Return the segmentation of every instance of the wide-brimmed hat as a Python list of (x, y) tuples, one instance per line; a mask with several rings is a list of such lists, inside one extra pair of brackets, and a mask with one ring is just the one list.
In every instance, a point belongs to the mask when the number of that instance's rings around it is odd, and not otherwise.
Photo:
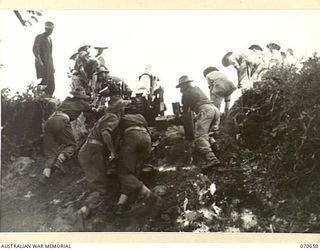
[(94, 49), (108, 49), (108, 47), (101, 44), (99, 44), (95, 46)]
[(288, 47), (287, 52), (288, 53), (291, 55), (293, 55), (293, 51), (290, 47), (289, 49)]
[(222, 57), (222, 62), (223, 66), (227, 67), (231, 64), (229, 60), (227, 59), (234, 53), (232, 52), (228, 52), (228, 54), (227, 52), (223, 58)]
[(84, 51), (87, 52), (88, 50), (91, 46), (92, 45), (85, 44), (83, 45), (82, 46), (78, 48), (78, 52)]
[(270, 49), (280, 50), (282, 48), (277, 44), (272, 42), (270, 43), (266, 46), (266, 47)]
[(114, 98), (109, 101), (108, 106), (106, 110), (106, 112), (116, 113), (117, 112), (121, 110), (121, 109), (126, 107), (131, 101), (129, 100), (124, 100), (120, 97), (118, 98)]
[(175, 87), (178, 88), (179, 88), (183, 85), (191, 82), (194, 80), (188, 79), (190, 78), (186, 75), (184, 75), (179, 78), (179, 82), (177, 86)]
[(74, 53), (73, 55), (71, 55), (69, 59), (73, 60), (77, 60), (76, 59), (79, 53), (78, 52)]
[(263, 51), (263, 50), (259, 45), (255, 44), (251, 45), (248, 49), (253, 50), (258, 50)]
[(70, 91), (70, 95), (71, 94), (75, 97), (83, 99), (90, 99), (90, 96), (86, 95), (85, 89), (81, 87), (78, 87), (74, 90)]
[(45, 21), (45, 28), (52, 29), (54, 29), (54, 25), (51, 21), (47, 21), (46, 23)]
[(206, 68), (203, 72), (204, 77), (205, 77), (210, 73), (214, 71), (219, 71), (216, 67), (210, 66)]

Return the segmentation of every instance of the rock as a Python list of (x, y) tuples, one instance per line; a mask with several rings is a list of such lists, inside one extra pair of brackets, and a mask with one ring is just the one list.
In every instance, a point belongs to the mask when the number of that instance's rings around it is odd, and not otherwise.
[(29, 199), (35, 195), (30, 191), (29, 190), (27, 194), (23, 196), (24, 198)]
[(103, 201), (103, 197), (101, 196), (100, 196), (99, 192), (95, 192), (97, 191), (90, 193), (88, 197), (86, 198), (85, 203), (90, 209), (94, 209), (98, 207), (100, 206), (98, 205), (101, 205)]
[(57, 205), (61, 203), (61, 200), (57, 199), (53, 199), (52, 202), (51, 200), (49, 204)]
[(90, 214), (90, 209), (86, 206), (84, 206), (80, 208), (78, 212), (81, 216), (83, 219), (87, 219), (88, 218)]
[(10, 167), (10, 169), (12, 172), (16, 172), (20, 175), (22, 175), (26, 173), (35, 162), (34, 160), (29, 157), (18, 157), (15, 162), (14, 161)]

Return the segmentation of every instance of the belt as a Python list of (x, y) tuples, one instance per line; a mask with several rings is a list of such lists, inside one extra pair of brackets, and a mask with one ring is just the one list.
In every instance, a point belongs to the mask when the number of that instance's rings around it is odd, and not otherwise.
[(124, 134), (125, 133), (129, 131), (137, 130), (140, 131), (148, 132), (149, 131), (145, 128), (140, 126), (130, 126), (132, 127), (128, 127), (128, 128), (124, 130)]
[(92, 144), (94, 144), (98, 145), (103, 146), (103, 143), (100, 141), (95, 139), (89, 138), (88, 137), (86, 142)]

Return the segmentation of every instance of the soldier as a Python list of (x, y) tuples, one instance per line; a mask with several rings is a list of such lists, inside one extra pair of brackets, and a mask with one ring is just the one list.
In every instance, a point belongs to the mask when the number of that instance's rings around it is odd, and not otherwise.
[(221, 103), (224, 98), (225, 104), (225, 113), (227, 114), (228, 111), (231, 98), (231, 94), (233, 93), (236, 88), (234, 84), (230, 81), (226, 75), (218, 70), (216, 67), (211, 67), (211, 66), (206, 68), (203, 72), (203, 74), (207, 81), (210, 92), (210, 98), (214, 105), (220, 110)]
[(64, 161), (71, 158), (75, 151), (77, 145), (75, 139), (71, 126), (70, 122), (76, 119), (83, 112), (90, 111), (89, 101), (90, 97), (86, 95), (84, 89), (80, 88), (70, 92), (74, 97), (67, 97), (48, 120), (45, 124), (44, 129), (44, 153), (46, 157), (45, 166), (43, 174), (40, 179), (41, 183), (45, 183), (47, 178), (51, 177), (51, 171), (53, 167), (59, 168), (63, 171), (62, 165)]
[(90, 60), (89, 53), (90, 52), (80, 51), (78, 55), (78, 57), (80, 61), (76, 69), (79, 73), (84, 85), (85, 90), (86, 88), (86, 93), (89, 94), (91, 93), (91, 87), (94, 74), (99, 65), (98, 61), (91, 59)]
[(75, 68), (76, 63), (78, 59), (78, 52), (77, 52), (73, 54), (72, 54), (69, 59), (70, 60), (69, 65), (69, 69), (68, 76), (71, 77), (70, 74), (70, 73), (72, 74)]
[(147, 188), (143, 182), (138, 179), (143, 166), (151, 151), (151, 137), (147, 128), (147, 122), (141, 114), (126, 114), (121, 118), (119, 126), (122, 136), (122, 140), (119, 155), (118, 175), (120, 180), (121, 187), (120, 192), (120, 196), (116, 207), (115, 214), (120, 215), (128, 208), (128, 199), (130, 195), (136, 193), (145, 198), (149, 203), (159, 207), (161, 206), (161, 198), (155, 194), (148, 188)]
[(255, 71), (260, 68), (260, 64), (261, 66), (262, 62), (257, 54), (251, 50), (246, 50), (245, 52), (239, 53), (229, 52), (223, 57), (222, 62), (223, 66), (227, 67), (232, 64), (235, 68), (237, 70), (238, 76), (238, 88), (241, 88), (243, 92), (244, 91), (253, 88), (253, 83), (258, 80), (260, 71)]
[(80, 164), (85, 174), (85, 176), (91, 190), (97, 192), (102, 196), (106, 194), (107, 190), (107, 182), (106, 184), (107, 171), (106, 164), (118, 158), (116, 154), (119, 142), (119, 132), (118, 125), (121, 117), (124, 113), (124, 109), (128, 102), (121, 99), (120, 99), (110, 104), (105, 113), (95, 124), (88, 136), (87, 140), (81, 148), (78, 156)]
[(104, 50), (107, 49), (108, 49), (108, 47), (101, 45), (99, 45), (93, 48), (97, 50), (97, 56), (96, 54), (95, 58), (99, 63), (101, 66), (105, 66), (106, 68), (106, 63), (105, 58), (103, 54)]
[(44, 91), (51, 98), (53, 94), (55, 89), (55, 84), (54, 73), (55, 71), (53, 63), (52, 52), (52, 41), (50, 37), (52, 33), (54, 28), (54, 24), (49, 21), (45, 23), (45, 32), (36, 36), (33, 47), (33, 51), (35, 58), (35, 63), (37, 78), (43, 78), (39, 85), (45, 85), (46, 87)]
[(195, 87), (191, 86), (191, 81), (187, 75), (179, 77), (179, 84), (175, 87), (180, 89), (182, 95), (183, 113), (187, 112), (190, 110), (196, 113), (195, 130), (195, 136), (194, 143), (195, 151), (200, 155), (202, 160), (200, 164), (201, 166), (202, 172), (206, 173), (206, 172), (211, 170), (215, 166), (219, 165), (220, 162), (215, 155), (212, 150), (209, 141), (209, 132), (210, 128), (217, 130), (219, 129), (220, 117), (220, 112), (214, 105), (207, 97), (199, 87)]
[(263, 52), (263, 50), (259, 45), (253, 44), (248, 49), (253, 51), (258, 56), (260, 60), (260, 64), (256, 65), (259, 67), (255, 69), (254, 72), (255, 75), (251, 77), (255, 78), (254, 81), (260, 81), (263, 74), (268, 68), (268, 63), (266, 59), (265, 55)]
[(106, 97), (102, 96), (100, 92), (100, 91), (108, 86), (108, 81), (110, 77), (109, 75), (109, 71), (106, 67), (102, 66), (97, 68), (95, 73), (94, 74), (92, 85), (93, 99), (93, 105), (96, 106), (105, 105), (106, 101)]
[(273, 66), (280, 67), (282, 64), (282, 57), (280, 51), (281, 47), (278, 44), (274, 43), (269, 43), (266, 47), (270, 50), (271, 56), (269, 60), (269, 62), (268, 67), (270, 68), (275, 67)]
[(297, 59), (295, 58), (293, 50), (290, 48), (288, 48), (285, 53), (285, 55), (286, 55), (284, 60), (283, 61), (283, 65), (286, 66), (296, 66), (297, 64)]
[(122, 80), (119, 77), (115, 76), (109, 76), (107, 80), (107, 84), (99, 93), (104, 96), (108, 97), (109, 101), (113, 101), (120, 98), (126, 99), (130, 99), (130, 98), (132, 92), (128, 85)]

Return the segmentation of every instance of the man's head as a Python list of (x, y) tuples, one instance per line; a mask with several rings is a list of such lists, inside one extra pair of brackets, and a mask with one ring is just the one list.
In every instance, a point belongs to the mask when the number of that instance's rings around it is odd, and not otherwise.
[(208, 74), (214, 71), (219, 71), (216, 67), (210, 66), (206, 68), (203, 72), (204, 77), (207, 77)]
[(89, 53), (89, 52), (84, 51), (80, 51), (78, 54), (78, 58), (83, 62), (88, 62), (90, 60)]
[(282, 48), (277, 44), (272, 42), (270, 43), (266, 46), (270, 51), (274, 50), (278, 50), (278, 51)]
[(255, 44), (251, 45), (248, 49), (252, 50), (256, 50), (263, 51), (263, 49), (258, 45)]
[(108, 47), (101, 45), (97, 45), (99, 46), (96, 46), (93, 48), (97, 50), (97, 55), (101, 55), (105, 49), (108, 49)]
[(223, 57), (222, 62), (223, 66), (227, 67), (232, 64), (232, 63), (235, 59), (234, 53), (233, 52), (229, 52)]
[(194, 80), (188, 79), (190, 78), (186, 75), (184, 75), (180, 77), (178, 81), (179, 82), (177, 86), (176, 87), (176, 88), (180, 88), (180, 92), (183, 92), (187, 87), (191, 86), (191, 82)]
[(293, 54), (293, 50), (290, 48), (287, 49), (287, 54), (290, 54), (292, 57)]
[(106, 80), (107, 77), (109, 73), (109, 71), (106, 67), (102, 66), (100, 68), (99, 66), (96, 70), (97, 75), (98, 77), (98, 81)]
[(78, 53), (82, 51), (88, 52), (88, 51), (91, 46), (92, 45), (90, 45), (83, 43), (83, 45), (82, 46), (78, 48)]
[(48, 36), (52, 34), (54, 28), (54, 24), (52, 22), (48, 21), (46, 22), (45, 23), (45, 32)]

